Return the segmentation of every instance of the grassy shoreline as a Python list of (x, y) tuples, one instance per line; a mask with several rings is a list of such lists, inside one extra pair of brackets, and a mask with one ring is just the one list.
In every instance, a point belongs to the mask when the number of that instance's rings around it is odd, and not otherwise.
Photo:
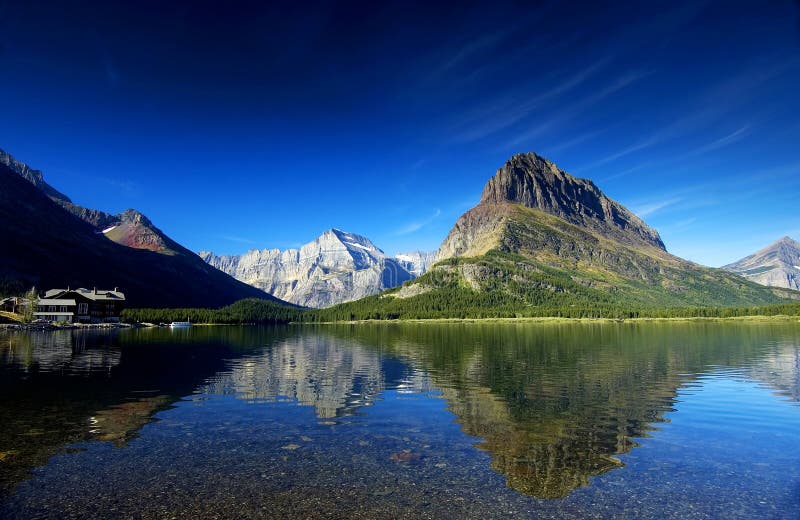
[(331, 321), (319, 322), (292, 322), (291, 325), (348, 325), (371, 324), (402, 324), (406, 323), (421, 324), (456, 324), (505, 323), (509, 324), (526, 323), (628, 323), (651, 322), (704, 322), (708, 321), (723, 322), (735, 321), (740, 322), (795, 322), (800, 323), (800, 317), (789, 315), (775, 315), (769, 316), (754, 315), (750, 316), (720, 317), (648, 317), (626, 318), (583, 318), (549, 317), (490, 318), (441, 318), (419, 319), (373, 320)]

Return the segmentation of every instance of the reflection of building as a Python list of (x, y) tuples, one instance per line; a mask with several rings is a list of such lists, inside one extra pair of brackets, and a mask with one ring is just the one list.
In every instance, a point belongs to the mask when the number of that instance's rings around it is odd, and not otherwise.
[[(87, 374), (108, 371), (121, 363), (121, 351), (116, 348), (108, 348), (102, 343), (111, 341), (111, 337), (93, 332), (74, 330), (64, 330), (62, 331), (41, 331), (10, 335), (0, 349), (0, 365), (9, 365), (18, 367), (23, 372), (34, 370), (41, 372), (47, 372), (73, 374)], [(90, 333), (94, 348), (87, 348), (87, 339)]]
[(38, 303), (38, 311), (34, 313), (35, 318), (56, 322), (118, 322), (125, 299), (125, 295), (116, 288), (112, 291), (80, 288), (74, 290), (68, 289), (54, 289), (48, 290)]

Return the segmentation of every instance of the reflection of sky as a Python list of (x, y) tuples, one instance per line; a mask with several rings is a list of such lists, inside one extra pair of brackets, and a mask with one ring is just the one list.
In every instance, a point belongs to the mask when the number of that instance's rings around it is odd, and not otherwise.
[[(596, 492), (602, 497), (611, 496), (616, 486), (625, 486), (629, 492), (620, 495), (622, 508), (634, 512), (640, 505), (667, 500), (681, 500), (685, 502), (683, 509), (695, 516), (706, 515), (719, 518), (753, 518), (766, 515), (771, 518), (793, 518), (800, 507), (800, 451), (800, 407), (758, 382), (747, 378), (740, 371), (720, 370), (702, 376), (693, 383), (679, 390), (674, 412), (666, 414), (667, 422), (658, 426), (649, 438), (640, 440), (641, 447), (621, 457), (627, 466), (595, 481)], [(576, 499), (588, 492), (576, 491)]]

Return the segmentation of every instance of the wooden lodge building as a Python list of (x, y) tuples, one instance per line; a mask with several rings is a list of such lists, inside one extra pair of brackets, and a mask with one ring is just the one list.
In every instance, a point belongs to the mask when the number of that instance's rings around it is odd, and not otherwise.
[(82, 288), (76, 289), (53, 289), (46, 291), (44, 297), (39, 299), (37, 310), (34, 314), (34, 318), (54, 322), (66, 322), (70, 323), (81, 322), (85, 323), (118, 322), (125, 302), (125, 295), (116, 288), (112, 291), (108, 290), (86, 289)]

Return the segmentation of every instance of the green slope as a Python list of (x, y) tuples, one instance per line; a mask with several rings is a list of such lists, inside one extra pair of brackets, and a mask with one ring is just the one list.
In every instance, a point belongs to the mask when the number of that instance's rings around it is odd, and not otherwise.
[[(410, 283), (383, 294), (318, 312), (316, 316), (323, 320), (385, 318), (473, 318), (529, 316), (631, 316), (643, 310), (648, 315), (656, 315), (655, 309), (696, 307), (749, 307), (783, 303), (800, 298), (799, 292), (761, 286), (725, 271), (701, 266), (676, 257), (656, 247), (625, 245), (541, 211), (516, 204), (479, 205), (471, 211), (480, 213), (481, 230), (471, 241), (479, 247), (465, 251), (466, 255), (442, 260), (427, 273)], [(468, 212), (462, 219), (476, 218)]]

